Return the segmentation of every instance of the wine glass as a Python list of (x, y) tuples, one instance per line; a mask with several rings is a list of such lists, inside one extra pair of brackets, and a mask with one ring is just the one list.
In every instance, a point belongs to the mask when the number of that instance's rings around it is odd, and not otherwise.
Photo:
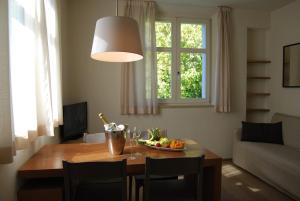
[(128, 158), (129, 160), (133, 160), (137, 158), (133, 155), (134, 140), (134, 137), (132, 136), (134, 136), (130, 129), (127, 129), (127, 138), (129, 143), (130, 149), (130, 156)]
[[(138, 140), (140, 139), (141, 135), (141, 130), (136, 130), (136, 126), (134, 129), (133, 136), (135, 143), (136, 147), (138, 144)], [(143, 155), (141, 153), (137, 152), (136, 151), (135, 155), (138, 156)]]
[(140, 135), (140, 130), (138, 130), (138, 132), (136, 127), (134, 127), (133, 132), (133, 138), (135, 142), (135, 146), (138, 142), (138, 140), (141, 134)]

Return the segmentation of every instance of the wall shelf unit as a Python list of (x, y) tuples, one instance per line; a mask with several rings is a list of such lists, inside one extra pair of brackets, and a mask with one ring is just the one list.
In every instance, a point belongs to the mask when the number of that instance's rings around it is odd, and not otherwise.
[(252, 60), (248, 60), (247, 63), (250, 64), (267, 64), (272, 62), (269, 60), (256, 60), (250, 59)]
[(256, 79), (261, 79), (262, 80), (267, 79), (271, 79), (271, 77), (267, 76), (248, 76), (247, 79), (249, 80), (253, 79), (251, 80)]
[(269, 32), (267, 29), (260, 29), (248, 28), (247, 33), (247, 82), (246, 115), (246, 120), (250, 122), (268, 122), (268, 115), (270, 111), (268, 102), (271, 95), (269, 91), (269, 81), (271, 78), (269, 75), (269, 67), (271, 62), (268, 58), (269, 56), (267, 51)]
[(247, 92), (247, 96), (270, 96), (271, 94), (267, 92)]
[(247, 108), (247, 112), (269, 112), (270, 110), (271, 109), (263, 108)]

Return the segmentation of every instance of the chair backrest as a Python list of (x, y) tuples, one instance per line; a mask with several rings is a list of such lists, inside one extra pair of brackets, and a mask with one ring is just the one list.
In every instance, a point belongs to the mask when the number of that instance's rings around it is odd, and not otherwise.
[(97, 182), (107, 182), (112, 179), (115, 182), (119, 182), (121, 186), (122, 190), (122, 200), (125, 201), (127, 197), (126, 163), (126, 159), (121, 161), (105, 162), (93, 162), (71, 163), (63, 160), (64, 176), (65, 197), (65, 201), (76, 201), (76, 193), (79, 189), (81, 184), (85, 184)]
[(105, 143), (106, 141), (105, 133), (94, 133), (92, 134), (84, 133), (83, 140), (86, 143)]
[(198, 201), (202, 200), (202, 184), (203, 166), (203, 162), (204, 156), (199, 157), (181, 158), (164, 158), (160, 159), (160, 158), (156, 159), (147, 157), (146, 160), (145, 178), (144, 189), (144, 200), (147, 201), (150, 195), (150, 187), (151, 177), (160, 176), (166, 176), (166, 177), (170, 176), (191, 175), (195, 175), (196, 179), (196, 196)]

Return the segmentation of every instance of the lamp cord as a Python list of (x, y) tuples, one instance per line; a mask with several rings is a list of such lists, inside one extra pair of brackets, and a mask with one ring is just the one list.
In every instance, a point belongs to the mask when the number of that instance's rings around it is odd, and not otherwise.
[(116, 0), (116, 16), (118, 16), (118, 0)]

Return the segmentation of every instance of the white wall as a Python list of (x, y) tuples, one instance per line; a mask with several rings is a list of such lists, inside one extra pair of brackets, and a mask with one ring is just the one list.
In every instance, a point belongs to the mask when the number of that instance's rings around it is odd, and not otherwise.
[[(232, 91), (232, 104), (233, 112), (229, 114), (221, 114), (215, 113), (213, 107), (183, 108), (163, 108), (160, 115), (156, 116), (120, 116), (120, 65), (116, 64), (100, 62), (90, 59), (90, 53), (95, 23), (98, 18), (109, 15), (114, 15), (115, 10), (113, 1), (107, 0), (91, 0), (87, 1), (77, 0), (68, 0), (63, 14), (63, 64), (64, 104), (68, 104), (83, 101), (88, 101), (89, 132), (99, 132), (103, 128), (96, 115), (100, 112), (107, 114), (108, 118), (113, 121), (127, 123), (132, 126), (138, 126), (139, 128), (156, 127), (168, 128), (168, 135), (173, 137), (190, 138), (196, 139), (204, 146), (226, 158), (231, 157), (232, 134), (234, 129), (240, 126), (240, 121), (244, 119), (245, 115), (246, 85), (246, 45), (247, 41), (246, 34), (247, 27), (264, 27), (269, 26), (269, 14), (261, 11), (235, 10), (233, 14), (233, 22), (234, 28), (233, 39)], [(171, 16), (174, 12), (177, 16), (198, 17), (212, 17), (217, 9), (211, 8), (200, 8), (188, 6), (178, 7), (178, 6), (159, 5), (160, 13), (164, 13)]]
[(271, 55), (272, 64), (271, 67), (271, 74), (272, 78), (271, 83), (271, 106), (272, 112), (279, 112), (287, 114), (300, 116), (300, 88), (282, 88), (282, 72), (283, 50), (283, 46), (286, 45), (300, 42), (300, 28), (299, 24), (300, 14), (300, 1), (298, 0), (286, 6), (271, 13), (271, 50), (272, 48)]

